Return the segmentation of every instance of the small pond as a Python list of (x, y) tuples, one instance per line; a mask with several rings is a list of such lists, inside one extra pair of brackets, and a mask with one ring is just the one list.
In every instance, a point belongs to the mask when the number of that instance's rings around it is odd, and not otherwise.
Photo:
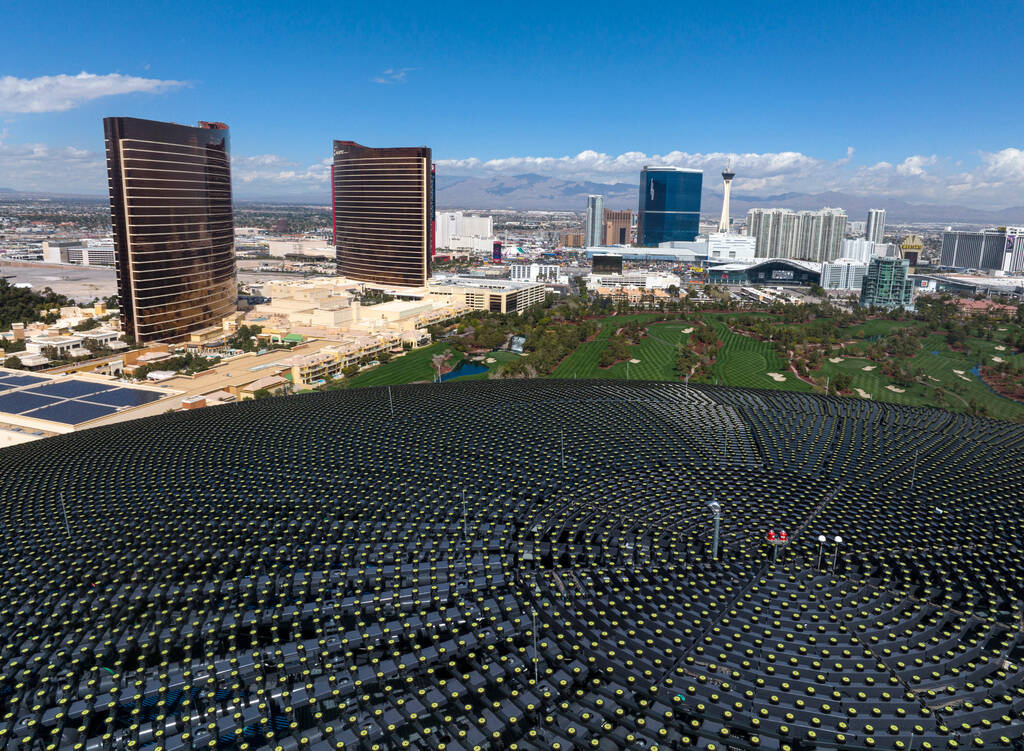
[(468, 376), (482, 373), (486, 373), (488, 369), (486, 365), (479, 363), (463, 360), (451, 371), (441, 376), (441, 381), (447, 381), (462, 376)]

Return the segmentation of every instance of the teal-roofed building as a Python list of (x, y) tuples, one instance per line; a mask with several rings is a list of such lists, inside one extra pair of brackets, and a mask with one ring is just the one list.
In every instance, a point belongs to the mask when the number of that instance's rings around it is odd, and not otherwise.
[(860, 305), (866, 307), (912, 309), (913, 283), (908, 277), (909, 263), (906, 259), (894, 257), (872, 257), (866, 274), (862, 282), (860, 301)]

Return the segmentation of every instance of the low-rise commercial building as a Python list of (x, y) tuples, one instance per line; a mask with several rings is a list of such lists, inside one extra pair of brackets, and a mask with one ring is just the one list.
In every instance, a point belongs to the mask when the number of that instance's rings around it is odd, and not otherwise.
[(752, 237), (729, 233), (712, 233), (707, 236), (706, 243), (706, 253), (708, 260), (750, 260), (755, 258), (756, 246), (756, 239)]
[(546, 292), (543, 284), (526, 282), (488, 279), (461, 276), (457, 277), (435, 277), (428, 285), (428, 295), (434, 299), (457, 304), (462, 303), (472, 309), (503, 313), (521, 312), (529, 308), (544, 302)]
[(62, 358), (66, 356), (70, 357), (70, 350), (81, 348), (84, 340), (81, 336), (53, 335), (39, 335), (26, 339), (25, 351), (30, 353), (41, 354), (45, 351), (53, 352), (57, 357)]
[(281, 240), (268, 240), (268, 252), (271, 257), (282, 258), (290, 257), (321, 258), (334, 259), (336, 254), (335, 248), (329, 245), (327, 241), (320, 239), (285, 239)]
[(586, 279), (587, 289), (608, 288), (632, 288), (640, 290), (663, 290), (672, 287), (679, 288), (682, 284), (681, 278), (677, 274), (638, 271), (620, 274), (590, 274)]
[(783, 285), (807, 285), (820, 284), (822, 267), (821, 263), (792, 259), (765, 259), (752, 262), (737, 262), (715, 266), (708, 270), (708, 283), (745, 286), (763, 284), (776, 286)]
[(44, 263), (81, 265), (84, 266), (115, 266), (114, 244), (112, 239), (87, 239), (85, 240), (45, 240), (42, 244), (42, 254)]
[[(346, 367), (357, 366), (383, 352), (399, 348), (406, 339), (400, 334), (388, 334), (386, 335), (356, 337), (326, 346), (316, 353), (296, 355), (281, 361), (280, 365), (290, 371), (290, 380), (296, 386), (313, 386), (325, 383), (340, 376)], [(423, 342), (422, 336), (417, 340)]]
[(259, 379), (243, 386), (237, 387), (236, 391), (238, 400), (243, 401), (256, 398), (257, 392), (264, 391), (273, 396), (285, 395), (291, 392), (293, 386), (291, 381), (279, 375), (274, 375)]
[(556, 265), (533, 263), (528, 264), (511, 264), (509, 267), (511, 281), (530, 282), (558, 282), (561, 275), (561, 268)]
[(622, 301), (628, 302), (632, 306), (641, 306), (645, 304), (653, 308), (661, 302), (666, 302), (672, 297), (670, 293), (664, 289), (648, 289), (636, 287), (597, 287), (593, 289), (593, 294), (599, 297), (607, 297), (617, 302)]
[(824, 289), (847, 290), (861, 290), (863, 278), (867, 272), (868, 264), (852, 259), (842, 258), (835, 261), (822, 264), (821, 285)]

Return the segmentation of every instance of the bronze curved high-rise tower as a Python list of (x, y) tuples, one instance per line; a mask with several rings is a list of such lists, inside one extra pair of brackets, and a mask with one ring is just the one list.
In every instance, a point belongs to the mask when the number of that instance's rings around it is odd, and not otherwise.
[(340, 274), (359, 281), (398, 286), (424, 286), (429, 275), (433, 237), (433, 183), (431, 150), (426, 147), (394, 148), (370, 148), (351, 141), (334, 141), (334, 159), (332, 173), (332, 198), (338, 270)]
[(231, 188), (229, 130), (223, 123), (200, 122), (198, 127), (132, 118), (113, 117), (104, 119), (110, 200), (120, 306), (126, 332), (140, 342), (184, 340), (190, 333), (216, 324), (236, 309), (237, 294)]

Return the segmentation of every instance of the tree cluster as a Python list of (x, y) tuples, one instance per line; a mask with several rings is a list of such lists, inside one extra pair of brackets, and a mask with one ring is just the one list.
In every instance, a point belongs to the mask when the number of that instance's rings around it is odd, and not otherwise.
[(600, 355), (598, 364), (602, 367), (609, 367), (619, 361), (630, 359), (631, 355), (629, 346), (630, 342), (626, 337), (620, 334), (617, 334), (610, 337)]
[(213, 367), (221, 360), (218, 356), (210, 359), (193, 353), (187, 353), (164, 360), (139, 366), (134, 373), (134, 379), (143, 380), (153, 371), (170, 371), (190, 375), (207, 370)]
[(73, 305), (73, 301), (47, 287), (40, 292), (36, 292), (28, 288), (16, 287), (0, 277), (0, 330), (9, 330), (13, 323), (22, 322), (26, 323), (35, 322), (54, 323), (59, 317), (59, 307)]

